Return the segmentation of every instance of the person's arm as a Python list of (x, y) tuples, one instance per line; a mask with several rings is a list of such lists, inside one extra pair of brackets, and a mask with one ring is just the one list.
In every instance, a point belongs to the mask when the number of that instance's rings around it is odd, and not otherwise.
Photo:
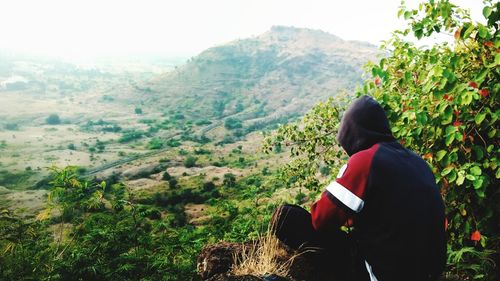
[(336, 205), (331, 198), (327, 198), (332, 195), (327, 191), (324, 191), (321, 196), (319, 200), (313, 204), (311, 208), (312, 224), (315, 230), (319, 231), (324, 232), (337, 228), (345, 223), (349, 217), (346, 212), (345, 212)]
[(376, 145), (370, 149), (365, 150), (355, 154), (349, 159), (348, 164), (341, 169), (336, 180), (330, 183), (322, 194), (321, 198), (311, 206), (312, 223), (316, 231), (326, 231), (340, 227), (362, 210), (364, 206), (364, 200), (370, 169), (371, 161), (378, 145)]

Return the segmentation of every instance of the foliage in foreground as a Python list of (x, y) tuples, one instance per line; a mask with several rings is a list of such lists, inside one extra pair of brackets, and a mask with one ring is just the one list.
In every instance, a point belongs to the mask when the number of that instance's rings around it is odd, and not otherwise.
[[(34, 221), (28, 221), (14, 217), (10, 212), (5, 210), (0, 213), (0, 280), (197, 280), (196, 271), (196, 256), (204, 245), (222, 240), (240, 242), (256, 236), (266, 227), (273, 206), (260, 206), (238, 207), (229, 199), (210, 199), (208, 203), (214, 207), (209, 220), (205, 225), (195, 226), (186, 224), (184, 216), (184, 203), (173, 205), (148, 205), (140, 204), (123, 184), (108, 185), (104, 182), (98, 183), (79, 178), (76, 167), (53, 170), (48, 208)], [(236, 193), (244, 197), (250, 196), (240, 190)], [(238, 197), (225, 192), (225, 196), (233, 198)], [(245, 190), (247, 186), (238, 186)], [(254, 223), (257, 219), (262, 223)], [(258, 195), (253, 193), (252, 198)]]
[[(498, 231), (500, 171), (498, 121), (499, 117), (500, 39), (499, 27), (500, 15), (500, 3), (485, 2), (483, 12), (487, 25), (473, 22), (465, 11), (445, 0), (437, 1), (430, 0), (415, 10), (409, 10), (402, 6), (399, 15), (404, 17), (409, 23), (408, 29), (395, 32), (393, 37), (381, 47), (391, 54), (375, 64), (369, 64), (368, 69), (373, 77), (357, 90), (357, 96), (364, 94), (372, 95), (381, 103), (388, 115), (394, 135), (404, 145), (420, 154), (428, 162), (434, 173), (447, 207), (449, 242), (449, 270), (462, 278), (495, 279), (493, 257), (499, 253), (499, 235)], [(335, 147), (335, 133), (346, 102), (331, 100), (316, 106), (300, 123), (285, 125), (278, 130), (277, 134), (267, 139), (265, 148), (268, 152), (282, 146), (291, 146), (293, 161), (282, 170), (283, 178), (294, 184), (314, 189), (321, 185), (316, 176), (323, 165), (336, 166), (340, 155)], [(450, 33), (455, 37), (455, 44), (436, 44), (430, 47), (417, 47), (406, 38), (412, 33), (417, 39), (433, 35)]]

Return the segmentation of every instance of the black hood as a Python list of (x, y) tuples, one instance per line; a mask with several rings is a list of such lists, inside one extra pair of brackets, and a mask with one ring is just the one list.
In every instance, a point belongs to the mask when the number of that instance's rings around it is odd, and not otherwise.
[(368, 149), (375, 144), (381, 142), (386, 142), (395, 140), (390, 129), (389, 123), (384, 111), (380, 104), (372, 98), (368, 96), (362, 96), (354, 101), (346, 112), (344, 113), (337, 136), (337, 140), (347, 153), (350, 156), (362, 150)]

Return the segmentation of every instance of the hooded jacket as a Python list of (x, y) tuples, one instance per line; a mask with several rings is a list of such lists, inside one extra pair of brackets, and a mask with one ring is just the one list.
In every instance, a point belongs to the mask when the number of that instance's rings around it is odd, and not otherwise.
[(313, 205), (311, 210), (313, 227), (318, 231), (326, 233), (352, 220), (354, 229), (350, 236), (354, 241), (358, 252), (365, 261), (366, 267), (372, 281), (401, 280), (433, 280), (442, 273), (446, 260), (446, 244), (444, 224), (444, 205), (433, 175), (427, 163), (413, 152), (403, 147), (392, 135), (388, 121), (383, 109), (375, 100), (367, 96), (362, 96), (353, 103), (343, 116), (337, 138), (340, 144), (350, 157), (347, 164), (342, 167), (336, 179), (327, 186), (320, 199)]

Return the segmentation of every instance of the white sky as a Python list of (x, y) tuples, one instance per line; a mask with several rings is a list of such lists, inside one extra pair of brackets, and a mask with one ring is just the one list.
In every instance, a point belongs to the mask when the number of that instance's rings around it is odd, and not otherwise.
[[(192, 56), (209, 47), (237, 39), (257, 35), (266, 31), (273, 25), (282, 25), (320, 29), (344, 38), (366, 41), (376, 44), (389, 37), (392, 30), (402, 27), (402, 21), (397, 19), (397, 11), (400, 0), (215, 0), (166, 0), (162, 1), (144, 0), (129, 1), (101, 0), (1, 0), (0, 5), (0, 48), (32, 53), (75, 58), (82, 57), (139, 54), (158, 54), (170, 56)], [(451, 0), (459, 6), (470, 9), (475, 19), (481, 20), (482, 0)], [(406, 0), (407, 6), (416, 7), (418, 0)]]

